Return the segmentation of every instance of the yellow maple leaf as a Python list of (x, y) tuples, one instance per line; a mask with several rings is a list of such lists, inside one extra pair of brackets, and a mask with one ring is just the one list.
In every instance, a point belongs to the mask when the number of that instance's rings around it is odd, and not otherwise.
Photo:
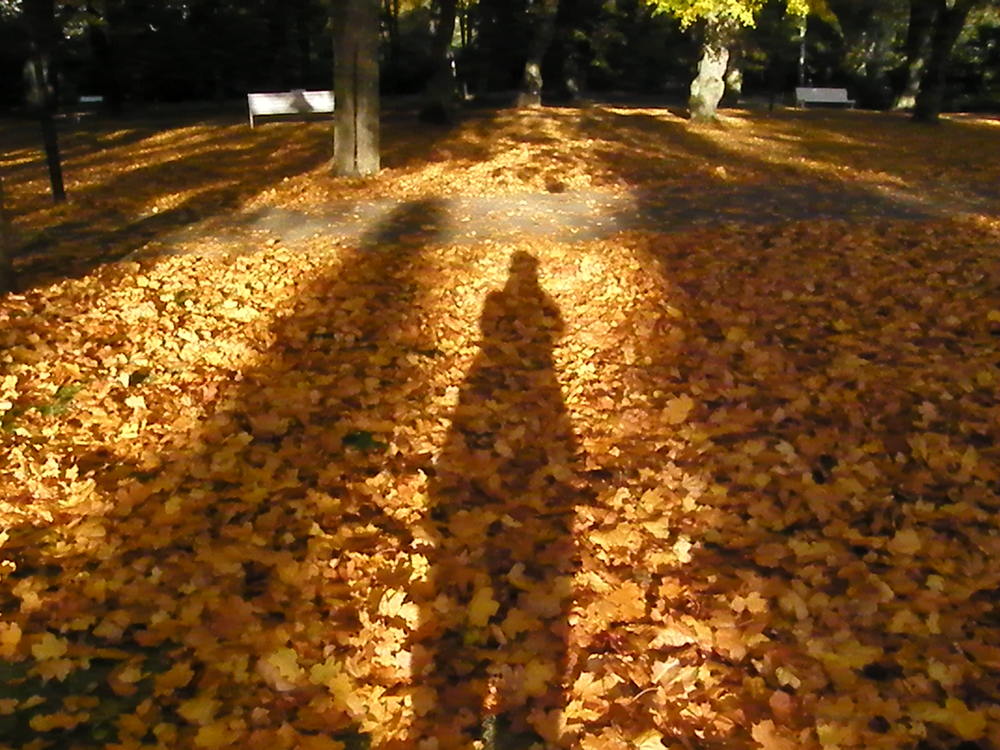
[(238, 736), (224, 721), (218, 721), (207, 725), (200, 727), (194, 739), (194, 746), (201, 748), (206, 748), (209, 750), (213, 750), (217, 748), (231, 747)]
[(635, 738), (632, 742), (632, 746), (637, 750), (666, 750), (666, 746), (664, 745), (662, 733), (654, 729), (650, 729), (641, 735)]
[(922, 546), (922, 542), (916, 530), (912, 528), (907, 528), (899, 530), (892, 539), (888, 542), (887, 546), (890, 551), (896, 554), (905, 555), (912, 555), (919, 551)]
[(51, 714), (38, 714), (32, 717), (29, 721), (31, 728), (39, 732), (45, 732), (58, 729), (63, 730), (70, 730), (89, 719), (89, 715), (85, 713), (77, 714), (71, 714), (63, 712), (59, 712)]
[(298, 661), (298, 654), (294, 649), (285, 647), (277, 650), (266, 657), (266, 661), (277, 670), (281, 677), (291, 682), (298, 682), (303, 676), (303, 670)]
[(11, 659), (15, 654), (22, 635), (21, 627), (16, 623), (0, 623), (0, 657), (7, 659)]
[(694, 401), (687, 393), (666, 402), (663, 411), (663, 417), (667, 424), (676, 425), (685, 422), (694, 406)]
[(181, 703), (177, 710), (178, 714), (191, 723), (195, 724), (208, 725), (213, 719), (220, 706), (219, 701), (215, 700), (211, 694), (203, 694), (194, 697)]
[(492, 586), (484, 586), (476, 591), (468, 607), (468, 623), (474, 627), (485, 627), (491, 618), (499, 609), (499, 603), (494, 599)]
[(31, 651), (33, 656), (40, 661), (59, 658), (66, 654), (68, 649), (68, 642), (64, 639), (58, 637), (52, 633), (46, 632), (36, 643), (31, 646)]
[(540, 627), (540, 620), (517, 608), (512, 608), (508, 612), (501, 625), (502, 632), (510, 639), (514, 639), (520, 632), (526, 632)]
[(986, 730), (987, 719), (984, 711), (969, 709), (962, 700), (953, 697), (947, 699), (942, 717), (942, 723), (946, 723), (964, 740), (973, 741), (982, 737)]
[(556, 676), (556, 667), (552, 662), (534, 660), (525, 665), (524, 674), (524, 689), (526, 694), (530, 696), (540, 696), (546, 693)]
[(178, 662), (170, 667), (166, 672), (156, 676), (154, 684), (156, 694), (166, 694), (171, 692), (188, 684), (194, 676), (194, 672), (188, 662)]
[(762, 750), (797, 750), (798, 743), (783, 734), (781, 729), (778, 728), (772, 720), (765, 720), (752, 726), (751, 735), (761, 749)]

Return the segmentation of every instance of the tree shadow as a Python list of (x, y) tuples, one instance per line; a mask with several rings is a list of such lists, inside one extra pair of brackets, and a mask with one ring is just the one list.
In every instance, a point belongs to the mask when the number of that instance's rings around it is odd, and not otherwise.
[[(960, 747), (957, 729), (940, 718), (914, 729), (903, 718), (921, 701), (960, 700), (980, 710), (991, 703), (975, 678), (949, 686), (921, 682), (919, 677), (963, 630), (996, 643), (991, 624), (996, 613), (973, 574), (989, 555), (980, 540), (993, 532), (970, 521), (995, 514), (998, 434), (984, 408), (991, 387), (971, 384), (962, 370), (992, 361), (992, 334), (977, 322), (996, 229), (909, 224), (883, 236), (868, 225), (824, 233), (797, 225), (622, 239), (637, 246), (647, 269), (665, 291), (651, 306), (646, 333), (639, 341), (632, 388), (650, 396), (648, 421), (632, 443), (617, 442), (623, 453), (651, 470), (673, 464), (691, 480), (669, 487), (690, 502), (690, 513), (670, 517), (673, 526), (687, 529), (683, 564), (655, 567), (662, 612), (655, 627), (665, 635), (646, 657), (656, 660), (655, 681), (633, 699), (636, 713), (656, 718), (661, 732), (727, 746), (748, 744), (802, 745), (815, 732), (835, 731), (856, 747)], [(922, 596), (927, 574), (981, 593), (934, 600), (942, 621), (957, 623), (951, 635), (936, 627), (901, 625)], [(962, 469), (927, 451), (932, 442), (940, 451), (975, 452), (988, 467)], [(725, 698), (707, 698), (690, 678), (696, 668), (710, 672)], [(980, 673), (979, 655), (950, 652), (946, 660), (964, 674)], [(662, 418), (680, 398), (686, 402), (683, 420)], [(971, 511), (960, 519), (947, 510), (961, 496)], [(854, 705), (851, 712), (837, 713), (837, 703)], [(700, 699), (705, 710), (689, 710)]]
[[(319, 735), (334, 735), (352, 747), (363, 747), (371, 694), (360, 695), (359, 682), (374, 683), (377, 640), (362, 632), (386, 563), (409, 540), (415, 519), (400, 515), (385, 498), (411, 480), (419, 457), (394, 445), (399, 412), (426, 388), (415, 363), (435, 356), (413, 316), (422, 251), (439, 233), (444, 216), (436, 200), (404, 203), (341, 260), (314, 258), (315, 275), (303, 283), (284, 314), (260, 332), (261, 361), (226, 381), (202, 384), (209, 405), (199, 423), (175, 436), (176, 450), (142, 458), (118, 456), (113, 445), (73, 457), (75, 470), (94, 482), (96, 509), (74, 524), (6, 529), (4, 555), (15, 563), (17, 575), (0, 580), (0, 601), (5, 612), (18, 612), (23, 633), (58, 635), (68, 651), (55, 658), (24, 646), (13, 662), (0, 661), (4, 682), (0, 697), (18, 700), (33, 692), (42, 698), (0, 718), (4, 738), (16, 744), (49, 739), (58, 744), (157, 741), (182, 746), (210, 741), (261, 749), (319, 741)], [(93, 703), (68, 725), (38, 723), (83, 694)]]
[(578, 448), (554, 368), (551, 351), (563, 325), (558, 307), (539, 285), (536, 258), (520, 251), (513, 256), (505, 287), (488, 295), (479, 321), (482, 334), (478, 354), (462, 385), (442, 452), (434, 465), (429, 486), (432, 592), (417, 639), (424, 660), (415, 664), (415, 679), (433, 692), (422, 722), (424, 736), (436, 736), (442, 748), (462, 748), (477, 736), (491, 748), (527, 747), (532, 737), (558, 742), (559, 713), (563, 705), (570, 666), (567, 662), (568, 615), (577, 563), (572, 527), (575, 508), (586, 493), (577, 474)]
[[(91, 131), (72, 134), (67, 140), (65, 169), (71, 180), (78, 169), (83, 184), (70, 188), (70, 207), (24, 241), (14, 252), (15, 266), (25, 288), (57, 278), (81, 276), (102, 263), (119, 260), (149, 242), (240, 206), (243, 202), (280, 181), (318, 168), (330, 155), (314, 138), (291, 141), (278, 129), (255, 133), (249, 139), (234, 136), (235, 124), (216, 122), (189, 126), (193, 132), (162, 138), (166, 131), (140, 127), (120, 140), (112, 137), (110, 145)], [(14, 217), (28, 206), (12, 206)], [(119, 172), (100, 173), (118, 166)], [(122, 170), (123, 160), (131, 160)]]

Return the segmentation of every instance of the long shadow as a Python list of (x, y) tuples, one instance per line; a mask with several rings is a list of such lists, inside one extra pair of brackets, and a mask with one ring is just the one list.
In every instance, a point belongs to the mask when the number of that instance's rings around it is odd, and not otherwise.
[[(831, 236), (795, 224), (752, 232), (727, 230), (637, 240), (651, 274), (658, 277), (678, 315), (663, 311), (643, 343), (632, 387), (651, 396), (652, 427), (620, 448), (650, 468), (674, 462), (692, 479), (688, 494), (701, 508), (685, 566), (658, 571), (671, 647), (659, 683), (635, 697), (635, 711), (662, 718), (661, 729), (679, 737), (704, 736), (723, 747), (756, 740), (791, 747), (821, 722), (861, 747), (962, 748), (960, 730), (937, 718), (929, 724), (925, 743), (904, 724), (890, 722), (923, 701), (961, 700), (977, 710), (992, 703), (979, 686), (995, 694), (995, 676), (945, 686), (920, 682), (919, 676), (962, 632), (899, 624), (922, 599), (926, 575), (936, 576), (969, 595), (936, 600), (935, 613), (953, 623), (988, 623), (986, 639), (993, 645), (996, 607), (974, 574), (989, 556), (981, 540), (994, 532), (999, 436), (983, 408), (994, 401), (990, 377), (973, 384), (963, 373), (995, 360), (995, 334), (977, 322), (992, 258), (982, 250), (996, 245), (996, 229), (956, 232), (953, 226), (898, 225), (890, 237), (861, 226)], [(725, 705), (708, 703), (705, 713), (689, 713), (683, 672), (696, 666), (710, 670), (741, 707), (741, 719), (726, 718)], [(691, 396), (691, 413), (679, 426), (662, 420), (657, 391)], [(981, 655), (950, 652), (947, 660), (964, 674), (981, 674)], [(975, 455), (983, 469), (948, 464), (927, 448)], [(969, 504), (967, 515), (949, 514), (959, 496)], [(851, 713), (837, 714), (837, 701), (854, 701)], [(651, 455), (646, 445), (672, 447)]]
[[(803, 162), (808, 154), (800, 150), (786, 160), (770, 159), (747, 148), (742, 150), (724, 148), (685, 121), (639, 112), (600, 110), (580, 115), (578, 128), (582, 137), (592, 138), (599, 144), (591, 151), (595, 160), (612, 179), (629, 187), (637, 210), (623, 213), (618, 220), (622, 228), (649, 228), (669, 231), (726, 221), (744, 224), (772, 224), (787, 221), (823, 219), (920, 219), (932, 215), (917, 197), (909, 200), (877, 190), (874, 186), (845, 179), (845, 167), (827, 157), (829, 169), (821, 173)], [(872, 161), (857, 157), (858, 167), (868, 168)], [(613, 141), (606, 140), (610, 122), (616, 135)], [(871, 144), (873, 152), (881, 145)]]
[[(146, 740), (187, 747), (210, 742), (251, 747), (299, 746), (331, 733), (353, 747), (364, 746), (366, 705), (357, 682), (372, 683), (375, 640), (362, 631), (386, 565), (411, 536), (411, 523), (393, 512), (386, 499), (412, 479), (414, 454), (395, 445), (394, 429), (402, 412), (426, 387), (413, 363), (435, 357), (414, 320), (421, 252), (439, 233), (443, 216), (436, 200), (403, 204), (340, 262), (315, 258), (316, 277), (306, 281), (285, 315), (263, 332), (260, 363), (225, 382), (204, 385), (214, 405), (188, 435), (175, 436), (180, 448), (137, 464), (118, 457), (111, 446), (77, 456), (77, 470), (92, 479), (106, 511), (74, 529), (6, 528), (4, 554), (16, 565), (16, 575), (0, 579), (0, 603), (5, 613), (19, 611), (20, 631), (30, 634), (13, 660), (0, 660), (0, 698), (39, 697), (0, 718), (0, 733), (14, 746), (44, 739), (63, 747)], [(58, 634), (69, 653), (63, 660), (26, 647), (39, 633)], [(40, 721), (83, 695), (88, 706), (69, 724)], [(23, 605), (26, 587), (35, 593), (38, 607)], [(156, 408), (154, 391), (146, 392), (149, 407)]]
[(514, 255), (505, 287), (488, 295), (480, 320), (482, 335), (477, 356), (461, 388), (444, 447), (433, 469), (430, 484), (433, 600), (427, 604), (419, 639), (428, 661), (417, 665), (416, 680), (433, 691), (432, 708), (423, 716), (423, 735), (436, 737), (442, 748), (459, 748), (478, 738), (489, 748), (524, 748), (541, 737), (557, 743), (559, 713), (564, 704), (569, 666), (567, 662), (568, 613), (572, 600), (572, 580), (577, 564), (572, 528), (575, 509), (586, 493), (576, 472), (578, 447), (553, 367), (552, 348), (563, 326), (559, 310), (539, 285), (536, 258), (520, 251)]
[[(85, 206), (81, 218), (71, 217), (45, 228), (22, 244), (15, 253), (15, 266), (25, 288), (55, 278), (80, 276), (102, 263), (118, 260), (151, 241), (180, 230), (206, 218), (234, 210), (246, 199), (285, 179), (317, 168), (328, 156), (328, 152), (311, 141), (290, 141), (279, 128), (255, 136), (248, 145), (243, 137), (233, 141), (232, 126), (219, 124), (221, 132), (199, 142), (194, 153), (184, 153), (184, 144), (152, 146), (156, 156), (176, 147), (178, 156), (115, 174), (110, 172), (105, 179), (72, 191), (71, 199)], [(89, 161), (84, 150), (70, 148), (81, 168)], [(137, 205), (145, 207), (147, 212), (137, 218), (127, 213)], [(127, 145), (112, 148), (140, 147), (145, 139), (127, 139)], [(70, 158), (65, 166), (70, 175), (77, 166)], [(162, 210), (152, 204), (165, 199), (170, 206)], [(89, 169), (101, 169), (99, 156)], [(118, 202), (121, 208), (108, 210)], [(147, 155), (139, 153), (140, 162)], [(146, 134), (155, 139), (156, 132)]]

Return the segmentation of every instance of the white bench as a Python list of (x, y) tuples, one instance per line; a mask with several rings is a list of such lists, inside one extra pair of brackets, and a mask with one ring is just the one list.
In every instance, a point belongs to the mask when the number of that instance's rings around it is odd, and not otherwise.
[(847, 89), (839, 88), (797, 87), (795, 91), (796, 107), (805, 107), (808, 103), (842, 106), (853, 108), (855, 104), (854, 100), (847, 98)]
[(272, 115), (321, 114), (332, 114), (334, 110), (334, 91), (317, 91), (293, 90), (289, 92), (257, 93), (248, 93), (248, 103), (250, 126), (254, 127), (256, 117)]

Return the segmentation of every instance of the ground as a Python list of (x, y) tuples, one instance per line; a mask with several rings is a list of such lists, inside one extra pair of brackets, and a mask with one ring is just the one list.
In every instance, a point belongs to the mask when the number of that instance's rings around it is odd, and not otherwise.
[(451, 130), (427, 128), (401, 110), (386, 118), (385, 172), (370, 181), (331, 178), (329, 124), (272, 123), (252, 130), (234, 118), (79, 122), (64, 133), (69, 205), (47, 203), (44, 168), (27, 128), (11, 128), (2, 161), (23, 289), (0, 300), (0, 553), (0, 741), (15, 747), (455, 748), (459, 747), (700, 748), (1000, 748), (1000, 621), (997, 609), (1000, 282), (996, 119), (956, 116), (934, 129), (867, 112), (727, 112), (719, 126), (692, 125), (664, 109), (593, 108), (479, 112)]

